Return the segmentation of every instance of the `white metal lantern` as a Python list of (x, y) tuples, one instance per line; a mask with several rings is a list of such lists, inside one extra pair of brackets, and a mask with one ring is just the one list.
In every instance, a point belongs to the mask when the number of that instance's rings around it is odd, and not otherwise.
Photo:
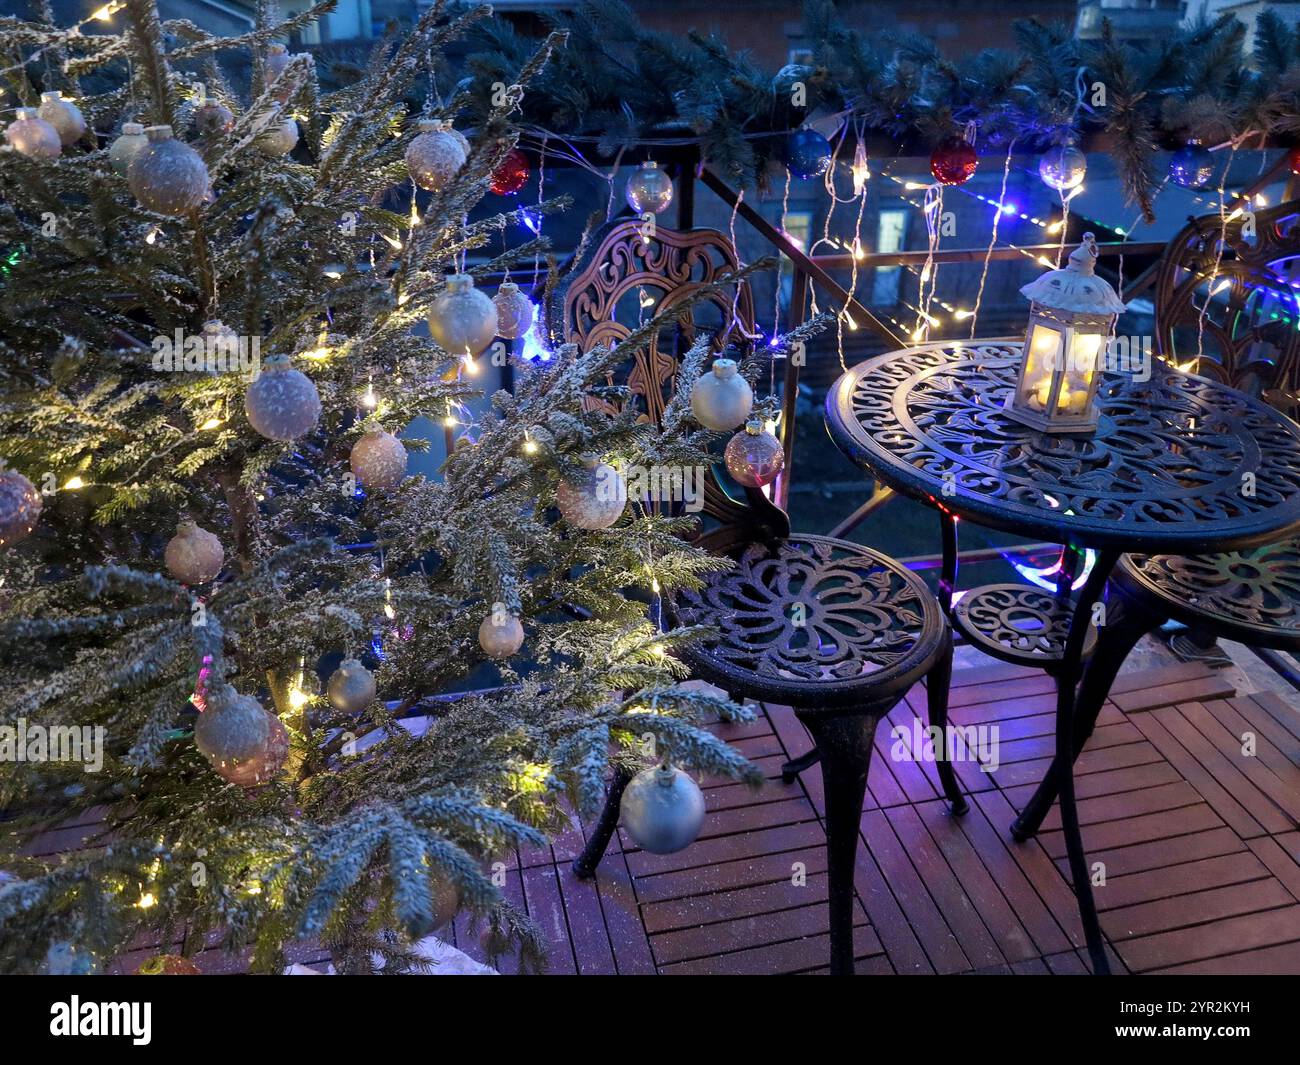
[(1098, 251), (1093, 233), (1084, 234), (1082, 244), (1070, 254), (1067, 267), (1050, 271), (1020, 289), (1031, 301), (1031, 311), (1016, 388), (1006, 401), (1005, 414), (1038, 430), (1055, 433), (1092, 433), (1097, 427), (1098, 413), (1094, 400), (1100, 381), (1100, 363), (1118, 316), (1126, 307), (1109, 283), (1093, 273)]

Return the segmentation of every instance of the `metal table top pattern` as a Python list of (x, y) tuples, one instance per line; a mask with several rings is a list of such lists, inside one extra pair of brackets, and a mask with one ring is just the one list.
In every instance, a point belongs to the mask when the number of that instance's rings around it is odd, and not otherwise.
[(1015, 384), (1022, 341), (1001, 339), (933, 342), (882, 355), (853, 367), (836, 382), (826, 399), (827, 426), (837, 447), (891, 488), (982, 525), (1057, 543), (1149, 553), (1224, 551), (1279, 539), (1300, 529), (1300, 427), (1267, 405), (1226, 386), (1155, 363), (1148, 382), (1131, 375), (1106, 374), (1098, 391), (1101, 425), (1093, 436), (1050, 435), (1024, 426), (1003, 414), (1003, 403)]

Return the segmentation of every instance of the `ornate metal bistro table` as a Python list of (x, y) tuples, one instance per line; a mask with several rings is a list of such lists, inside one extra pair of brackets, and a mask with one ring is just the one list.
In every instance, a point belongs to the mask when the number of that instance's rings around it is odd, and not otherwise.
[[(950, 615), (957, 571), (956, 519), (1057, 544), (1078, 555), (1088, 548), (1097, 550), (1094, 565), (1062, 619), (1042, 618), (1047, 630), (1058, 629), (1049, 669), (1057, 679), (1055, 759), (1049, 774), (1057, 779), (1070, 870), (1095, 974), (1109, 972), (1079, 828), (1072, 773), (1076, 690), (1095, 624), (1104, 622), (1104, 611), (1093, 611), (1121, 554), (1200, 554), (1225, 552), (1281, 539), (1300, 529), (1300, 427), (1266, 405), (1236, 390), (1155, 362), (1148, 381), (1131, 374), (1106, 374), (1098, 390), (1100, 427), (1090, 436), (1049, 435), (1004, 416), (1003, 404), (1015, 384), (1022, 342), (1014, 339), (933, 342), (879, 356), (855, 366), (839, 378), (826, 397), (826, 417), (830, 435), (840, 449), (881, 483), (937, 509), (944, 548), (939, 600)], [(1014, 586), (991, 586), (1002, 595), (1014, 597)]]

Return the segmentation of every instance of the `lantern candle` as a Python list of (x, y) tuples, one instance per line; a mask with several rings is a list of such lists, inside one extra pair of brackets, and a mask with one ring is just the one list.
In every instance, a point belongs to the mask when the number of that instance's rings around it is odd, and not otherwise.
[(1098, 414), (1093, 401), (1100, 381), (1099, 365), (1103, 348), (1125, 306), (1108, 282), (1095, 275), (1094, 268), (1098, 252), (1093, 234), (1087, 233), (1064, 269), (1050, 271), (1020, 289), (1031, 301), (1031, 311), (1016, 388), (1008, 397), (1003, 411), (1011, 418), (1046, 432), (1091, 433), (1097, 428)]

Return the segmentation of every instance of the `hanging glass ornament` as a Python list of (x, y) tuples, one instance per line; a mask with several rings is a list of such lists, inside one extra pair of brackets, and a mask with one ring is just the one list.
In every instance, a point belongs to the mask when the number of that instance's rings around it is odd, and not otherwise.
[(195, 745), (217, 773), (230, 783), (249, 788), (267, 782), (281, 770), (287, 757), (289, 741), (288, 733), (280, 719), (266, 711), (255, 698), (238, 693), (227, 684), (208, 695), (205, 710), (199, 714), (194, 730)]
[(810, 179), (823, 175), (829, 167), (832, 159), (832, 148), (826, 137), (814, 129), (805, 127), (788, 134), (785, 145), (785, 162), (795, 177), (802, 179)]
[(936, 148), (931, 157), (931, 172), (935, 179), (942, 184), (952, 186), (964, 184), (975, 172), (978, 166), (978, 158), (974, 148), (964, 137), (955, 136), (946, 140)]
[(1197, 140), (1191, 140), (1188, 144), (1174, 152), (1169, 162), (1169, 177), (1175, 184), (1187, 188), (1202, 188), (1211, 180), (1214, 170), (1213, 155)]
[(195, 130), (200, 136), (215, 137), (228, 133), (234, 126), (234, 116), (230, 109), (214, 99), (205, 98), (196, 107), (193, 115)]
[(374, 701), (376, 694), (376, 682), (373, 673), (364, 667), (358, 659), (349, 658), (342, 661), (329, 679), (327, 694), (332, 705), (339, 710), (350, 713), (357, 713), (364, 709)]
[(220, 572), (224, 563), (224, 551), (218, 536), (198, 526), (193, 520), (184, 519), (178, 523), (175, 535), (168, 542), (164, 551), (164, 564), (169, 574), (175, 579), (186, 585), (193, 586), (204, 584), (214, 579)]
[(590, 461), (581, 472), (562, 479), (556, 489), (556, 499), (561, 515), (571, 524), (583, 529), (598, 530), (610, 527), (620, 518), (625, 508), (627, 493), (626, 482), (618, 470), (606, 464)]
[(1047, 186), (1059, 192), (1066, 192), (1076, 188), (1082, 183), (1086, 175), (1087, 164), (1085, 154), (1073, 145), (1063, 145), (1049, 148), (1041, 157), (1039, 163), (1040, 177)]
[(705, 814), (705, 802), (699, 786), (683, 770), (667, 765), (641, 771), (629, 783), (621, 798), (620, 811), (622, 825), (634, 842), (645, 851), (654, 854), (670, 854), (684, 849), (696, 840), (702, 827)]
[(766, 431), (761, 419), (754, 417), (748, 420), (744, 429), (735, 434), (725, 447), (724, 460), (728, 472), (737, 483), (749, 487), (761, 487), (771, 483), (782, 470), (784, 462), (783, 446), (776, 436)]
[(714, 361), (710, 372), (700, 375), (691, 390), (691, 406), (694, 417), (703, 427), (716, 431), (731, 431), (744, 424), (753, 405), (753, 392), (747, 380), (739, 374), (737, 361), (727, 358), (719, 358)]
[(149, 144), (132, 159), (127, 174), (128, 184), (133, 194), (144, 208), (155, 213), (172, 217), (183, 217), (201, 206), (210, 186), (208, 170), (201, 157), (188, 145), (175, 139), (170, 125), (158, 125), (145, 128)]
[(498, 195), (510, 195), (518, 193), (528, 181), (531, 169), (528, 158), (520, 149), (514, 148), (504, 157), (491, 176), (489, 190)]
[(245, 411), (250, 423), (259, 434), (270, 439), (285, 442), (295, 439), (315, 427), (321, 412), (321, 401), (316, 387), (309, 377), (293, 367), (287, 355), (277, 355), (266, 359), (258, 376), (249, 385), (245, 394)]
[(405, 478), (408, 462), (408, 454), (406, 448), (396, 436), (381, 429), (365, 432), (353, 445), (350, 455), (350, 467), (359, 484), (368, 491), (390, 489), (396, 487)]
[(265, 62), (265, 76), (268, 87), (275, 82), (289, 65), (291, 60), (285, 44), (277, 42), (268, 46)]
[(64, 99), (60, 91), (50, 91), (41, 93), (41, 103), (38, 110), (39, 116), (55, 128), (60, 138), (62, 146), (71, 146), (81, 139), (86, 130), (86, 122), (79, 108), (71, 102)]
[(299, 138), (299, 126), (293, 118), (281, 115), (275, 117), (262, 132), (258, 134), (254, 141), (255, 146), (261, 154), (269, 158), (286, 157), (297, 145)]
[(638, 215), (648, 212), (657, 214), (667, 209), (673, 200), (673, 185), (672, 180), (667, 173), (659, 168), (657, 162), (648, 159), (630, 177), (626, 187), (626, 202)]
[(30, 481), (18, 471), (10, 469), (0, 459), (0, 547), (7, 547), (22, 541), (34, 530), (43, 507), (43, 501), (40, 493)]
[(8, 125), (5, 131), (6, 140), (15, 151), (30, 158), (47, 160), (56, 158), (61, 154), (62, 144), (58, 131), (33, 108), (17, 108), (15, 120)]
[(458, 141), (449, 131), (450, 124), (443, 121), (423, 119), (417, 123), (418, 134), (406, 148), (405, 159), (410, 175), (418, 187), (427, 191), (437, 191), (443, 188), (465, 164), (466, 154)]
[(149, 141), (145, 134), (143, 125), (135, 122), (125, 122), (122, 127), (122, 131), (109, 148), (109, 158), (110, 164), (116, 173), (125, 177), (131, 163), (139, 153), (148, 147)]
[(498, 319), (496, 306), (486, 294), (475, 288), (473, 278), (466, 273), (446, 276), (446, 289), (429, 305), (428, 320), (431, 336), (449, 354), (474, 358), (486, 349), (498, 334)]
[(513, 282), (506, 281), (501, 283), (493, 300), (498, 317), (497, 335), (507, 339), (516, 339), (525, 335), (532, 326), (535, 310), (533, 303)]
[(508, 612), (498, 603), (495, 609), (482, 620), (478, 632), (478, 637), (481, 648), (488, 656), (498, 660), (508, 658), (517, 652), (524, 645), (525, 633), (519, 618)]

